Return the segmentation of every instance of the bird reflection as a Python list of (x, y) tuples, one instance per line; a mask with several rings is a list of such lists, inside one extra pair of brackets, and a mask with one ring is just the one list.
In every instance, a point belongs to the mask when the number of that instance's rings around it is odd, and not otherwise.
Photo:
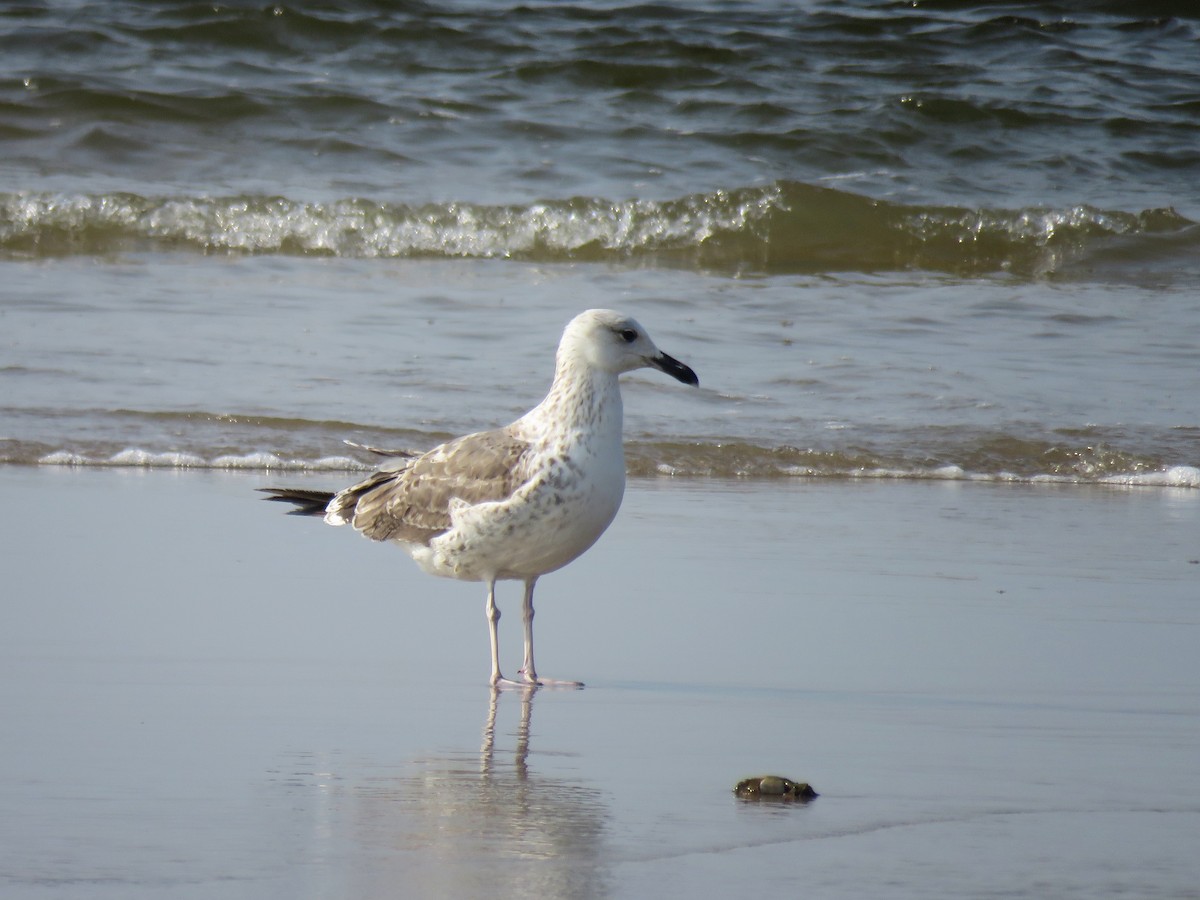
[[(528, 774), (527, 761), (529, 750), (529, 737), (533, 700), (533, 696), (539, 688), (535, 685), (530, 685), (520, 691), (520, 719), (516, 737), (516, 748), (514, 754), (514, 770), (519, 778), (524, 779)], [(499, 697), (501, 692), (495, 685), (491, 687), (488, 711), (483, 730), (483, 742), (481, 748), (481, 772), (486, 775), (491, 773), (494, 758), (495, 728)]]
[[(582, 784), (576, 775), (565, 777), (541, 773), (530, 763), (532, 714), (538, 688), (533, 686), (516, 691), (490, 691), (477, 762), (472, 752), (424, 758), (404, 765), (407, 775), (365, 776), (333, 802), (347, 805), (338, 816), (348, 831), (336, 840), (350, 855), (341, 866), (346, 883), (345, 896), (493, 896), (546, 896), (597, 897), (607, 893), (603, 849), (608, 813), (600, 791)], [(516, 732), (506, 732), (501, 724), (514, 711), (508, 700), (516, 702)], [(314, 849), (329, 862), (328, 847)]]

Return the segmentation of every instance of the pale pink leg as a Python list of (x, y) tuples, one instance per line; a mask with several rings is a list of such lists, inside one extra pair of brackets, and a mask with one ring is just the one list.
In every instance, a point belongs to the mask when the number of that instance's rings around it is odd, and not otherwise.
[(495, 687), (525, 686), (523, 682), (517, 682), (504, 678), (500, 670), (498, 644), (498, 624), (501, 614), (495, 602), (495, 578), (488, 580), (487, 602), (485, 611), (489, 624), (489, 634), (491, 658), (491, 669), (490, 684)]
[(524, 662), (520, 672), (527, 684), (575, 687), (582, 687), (584, 683), (575, 681), (562, 681), (550, 679), (541, 679), (537, 676), (534, 658), (533, 641), (533, 621), (535, 614), (533, 603), (533, 592), (537, 580), (536, 576), (525, 581), (523, 606), (524, 648)]

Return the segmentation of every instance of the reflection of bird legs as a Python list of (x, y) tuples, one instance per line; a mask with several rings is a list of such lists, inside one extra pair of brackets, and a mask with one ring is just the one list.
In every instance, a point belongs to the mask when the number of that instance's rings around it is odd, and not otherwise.
[[(514, 761), (518, 776), (522, 779), (526, 778), (532, 706), (532, 699), (537, 690), (537, 685), (527, 685), (521, 696), (521, 710)], [(483, 731), (483, 741), (481, 747), (481, 772), (486, 775), (491, 773), (494, 752), (495, 726), (500, 690), (494, 685), (490, 692), (488, 710)]]
[(490, 692), (488, 711), (483, 731), (483, 740), (481, 748), (481, 768), (484, 773), (490, 771), (494, 744), (494, 733), (499, 691), (494, 685)]
[(518, 777), (523, 780), (527, 777), (528, 773), (527, 761), (529, 752), (530, 728), (533, 696), (536, 690), (536, 686), (522, 693), (520, 721), (517, 734), (517, 741), (514, 762)]

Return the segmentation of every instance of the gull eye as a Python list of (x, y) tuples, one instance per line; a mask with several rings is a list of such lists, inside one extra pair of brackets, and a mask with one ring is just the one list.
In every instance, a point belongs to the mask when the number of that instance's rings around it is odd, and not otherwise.
[(627, 343), (633, 343), (638, 338), (638, 334), (636, 330), (629, 328), (625, 328), (618, 332), (619, 336)]

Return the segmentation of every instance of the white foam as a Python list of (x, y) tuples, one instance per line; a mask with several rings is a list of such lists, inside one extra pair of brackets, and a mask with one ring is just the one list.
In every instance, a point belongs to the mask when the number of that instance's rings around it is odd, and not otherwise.
[(51, 453), (38, 459), (39, 464), (52, 465), (73, 466), (94, 465), (94, 461), (80, 454), (75, 453), (68, 451), (62, 450)]
[[(828, 472), (816, 467), (801, 465), (787, 466), (767, 472), (743, 472), (719, 475), (714, 468), (679, 467), (660, 461), (654, 468), (654, 474), (665, 477), (679, 477), (682, 471), (689, 477), (728, 477), (751, 478), (781, 476), (796, 478), (833, 478), (960, 481), (987, 483), (1070, 485), (1102, 484), (1116, 486), (1200, 489), (1200, 467), (1185, 465), (1170, 466), (1157, 471), (1117, 473), (1106, 475), (1041, 473), (1037, 474), (1020, 474), (1007, 470), (991, 473), (971, 472), (951, 463), (933, 469), (911, 468), (864, 468), (840, 472)], [(79, 467), (123, 467), (165, 469), (220, 469), (246, 471), (296, 471), (359, 472), (372, 470), (371, 464), (343, 455), (332, 455), (313, 459), (285, 458), (269, 451), (257, 451), (240, 454), (224, 454), (209, 458), (184, 451), (154, 451), (137, 448), (129, 448), (107, 457), (95, 457), (64, 448), (35, 458), (39, 465)]]
[(368, 466), (347, 456), (329, 456), (314, 460), (284, 459), (273, 453), (264, 451), (241, 454), (227, 454), (211, 458), (181, 451), (152, 451), (139, 448), (128, 448), (108, 457), (93, 457), (67, 450), (56, 451), (39, 457), (37, 462), (42, 465), (86, 467), (119, 467), (171, 469), (221, 469), (255, 471), (366, 471)]
[(193, 454), (171, 451), (157, 453), (139, 449), (131, 448), (116, 454), (108, 461), (108, 465), (156, 468), (186, 468), (203, 467), (207, 464), (204, 459)]
[(226, 454), (211, 460), (210, 467), (215, 468), (240, 470), (293, 471), (347, 471), (366, 470), (368, 467), (358, 461), (346, 456), (323, 457), (316, 460), (284, 459), (273, 453), (267, 452), (257, 452), (242, 455)]
[(1109, 476), (1100, 480), (1105, 483), (1135, 486), (1160, 486), (1173, 487), (1200, 488), (1200, 467), (1186, 466), (1175, 466), (1156, 472)]

